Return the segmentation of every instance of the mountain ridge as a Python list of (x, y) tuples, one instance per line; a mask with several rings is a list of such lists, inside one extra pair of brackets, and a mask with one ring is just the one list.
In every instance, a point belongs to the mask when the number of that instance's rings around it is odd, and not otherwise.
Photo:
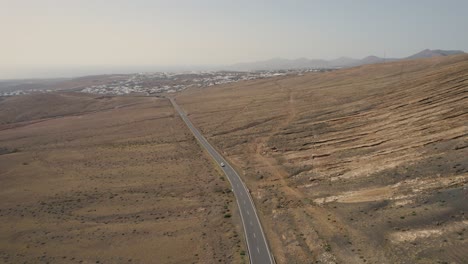
[(437, 49), (433, 50), (429, 49), (424, 49), (424, 50), (409, 56), (402, 58), (383, 58), (373, 55), (368, 56), (361, 59), (357, 59), (343, 56), (336, 59), (330, 60), (301, 58), (293, 59), (288, 59), (276, 57), (271, 59), (259, 61), (238, 63), (227, 66), (224, 70), (246, 71), (265, 70), (282, 70), (293, 69), (316, 68), (343, 68), (363, 65), (380, 63), (392, 61), (428, 58), (461, 54), (466, 53), (461, 50), (445, 50)]

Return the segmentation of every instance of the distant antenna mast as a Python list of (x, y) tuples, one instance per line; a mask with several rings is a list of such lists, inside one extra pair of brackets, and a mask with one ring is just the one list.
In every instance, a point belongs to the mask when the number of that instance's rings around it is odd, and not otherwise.
[(386, 51), (384, 49), (384, 64), (386, 61)]

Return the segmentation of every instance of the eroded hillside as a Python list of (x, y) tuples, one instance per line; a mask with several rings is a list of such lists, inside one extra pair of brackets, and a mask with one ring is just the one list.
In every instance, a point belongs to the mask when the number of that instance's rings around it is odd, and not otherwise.
[(351, 263), (432, 263), (436, 262), (461, 263), (468, 259), (466, 236), (468, 223), (465, 215), (468, 209), (468, 54), (448, 57), (385, 63), (289, 78), (283, 77), (187, 91), (176, 98), (179, 104), (186, 110), (196, 126), (239, 168), (251, 189), (278, 262), (287, 263), (309, 261)]

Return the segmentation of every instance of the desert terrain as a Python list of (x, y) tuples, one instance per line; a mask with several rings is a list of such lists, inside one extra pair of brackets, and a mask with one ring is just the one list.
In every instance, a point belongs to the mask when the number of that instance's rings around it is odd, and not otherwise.
[(0, 263), (241, 263), (248, 262), (243, 239), (243, 233), (234, 200), (228, 182), (200, 147), (173, 108), (168, 100), (151, 97), (113, 97), (71, 93), (53, 93), (2, 98), (0, 105)]
[(282, 77), (209, 87), (204, 89), (188, 89), (176, 97), (177, 102), (188, 114), (192, 121), (204, 134), (237, 168), (251, 190), (273, 252), (278, 263), (466, 263), (468, 259), (467, 227), (468, 191), (468, 55), (461, 55), (375, 64), (323, 73), (311, 73), (295, 77)]
[[(193, 87), (172, 95), (194, 123), (237, 170), (250, 189), (268, 240), (277, 263), (465, 263), (468, 258), (466, 238), (468, 223), (465, 215), (468, 209), (468, 55), (391, 62), (331, 71), (244, 81), (201, 88)], [(0, 98), (0, 263), (248, 263), (240, 219), (229, 183), (198, 144), (166, 98), (130, 95), (124, 96), (95, 95), (75, 92), (57, 92)]]

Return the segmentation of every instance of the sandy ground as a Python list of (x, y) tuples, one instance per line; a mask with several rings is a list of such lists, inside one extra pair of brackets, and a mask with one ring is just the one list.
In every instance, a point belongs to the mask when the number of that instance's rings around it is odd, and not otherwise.
[(313, 73), (296, 77), (281, 77), (185, 91), (177, 97), (177, 101), (188, 113), (191, 119), (243, 174), (243, 178), (251, 188), (275, 256), (279, 263), (466, 263), (468, 256), (466, 237), (468, 200), (468, 54), (448, 57), (370, 65), (324, 73)]
[(15, 97), (2, 100), (0, 106), (0, 263), (241, 263), (249, 261), (244, 255), (245, 248), (234, 199), (227, 182), (188, 131), (167, 100), (138, 97), (101, 97), (70, 93)]

